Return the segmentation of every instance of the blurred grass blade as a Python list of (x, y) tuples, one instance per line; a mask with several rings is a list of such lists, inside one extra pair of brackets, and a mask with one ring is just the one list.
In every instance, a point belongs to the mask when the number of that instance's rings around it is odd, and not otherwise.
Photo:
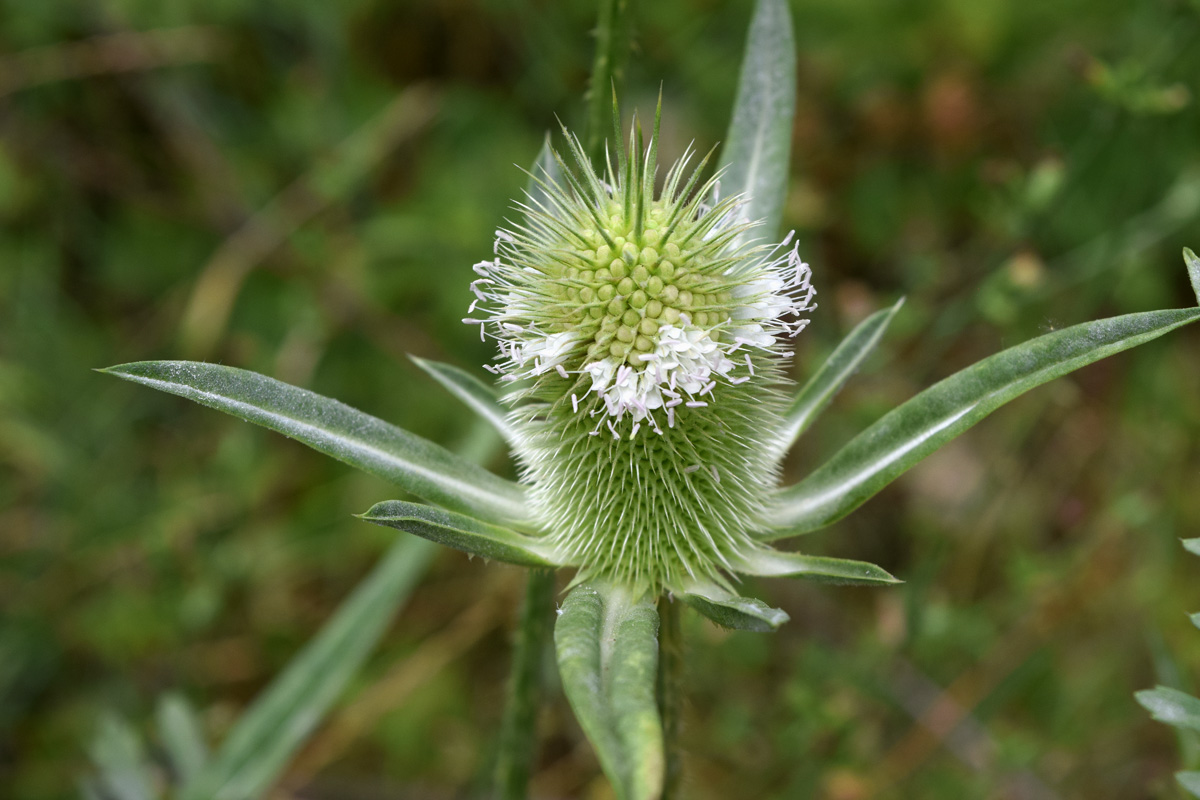
[[(180, 344), (184, 352), (197, 358), (210, 354), (226, 332), (231, 314), (248, 276), (255, 268), (290, 241), (293, 235), (325, 210), (346, 203), (354, 190), (368, 181), (404, 143), (418, 134), (435, 118), (440, 102), (436, 91), (427, 83), (412, 82), (399, 91), (379, 112), (354, 129), (329, 152), (312, 150), (315, 142), (305, 139), (302, 148), (312, 156), (304, 161), (311, 167), (283, 188), (235, 229), (212, 255), (193, 285), (180, 326)], [(173, 108), (172, 115), (183, 113)]]
[(796, 577), (827, 583), (849, 585), (888, 585), (902, 583), (881, 567), (866, 562), (826, 557), (808, 556), (797, 553), (766, 549), (746, 556), (734, 564), (736, 572), (766, 577)]
[(136, 730), (124, 719), (114, 714), (105, 714), (89, 748), (89, 756), (100, 772), (99, 776), (88, 785), (88, 790), (110, 800), (154, 800), (159, 797), (151, 771), (150, 763), (142, 741)]
[(1151, 713), (1154, 719), (1172, 726), (1200, 732), (1200, 700), (1176, 689), (1160, 686), (1154, 689), (1137, 692), (1135, 696), (1138, 702)]
[(1196, 555), (1200, 555), (1200, 538), (1192, 538), (1190, 539), (1181, 540), (1181, 541), (1185, 549)]
[(736, 99), (720, 162), (722, 195), (745, 193), (747, 202), (740, 212), (744, 221), (762, 221), (761, 236), (773, 239), (779, 230), (787, 188), (792, 127), (795, 108), (795, 85), (796, 59), (791, 16), (785, 0), (758, 0), (749, 28)]
[(872, 351), (904, 302), (902, 298), (891, 307), (874, 313), (854, 328), (838, 346), (822, 366), (798, 392), (785, 414), (779, 438), (782, 452), (786, 452), (824, 409)]
[(254, 702), (237, 723), (208, 766), (179, 793), (182, 800), (249, 800), (260, 797), (275, 781), (297, 749), (302, 744), (365, 661), (423, 573), (435, 547), (427, 542), (406, 538), (398, 540), (366, 579), (362, 581), (316, 636)]
[(758, 632), (772, 632), (788, 621), (789, 617), (786, 612), (769, 606), (757, 599), (738, 596), (710, 583), (698, 583), (687, 587), (682, 596), (683, 602), (718, 625), (725, 628)]
[(462, 515), (429, 506), (400, 501), (385, 501), (375, 505), (360, 517), (366, 521), (403, 531), (475, 556), (531, 567), (552, 567), (557, 565), (552, 558), (552, 548), (539, 540), (508, 529), (493, 525)]
[(500, 478), (425, 439), (331, 399), (246, 370), (205, 363), (181, 361), (150, 361), (120, 365), (100, 371), (186, 398), (282, 433), (348, 464), (391, 481), (418, 497), (473, 516), (503, 522), (522, 522), (526, 516), (522, 489)]
[(649, 598), (634, 599), (626, 589), (587, 583), (574, 589), (565, 601), (555, 628), (556, 651), (563, 687), (575, 715), (594, 748), (619, 800), (651, 800), (661, 795), (664, 777), (664, 739), (656, 698), (659, 618), (653, 602)]
[(446, 389), (494, 427), (510, 445), (514, 442), (515, 433), (508, 421), (506, 411), (498, 402), (495, 391), (489, 386), (464, 370), (447, 364), (410, 355), (409, 358), (419, 367), (436, 380)]
[(1183, 253), (1191, 285), (1197, 299), (1198, 304), (1200, 304), (1200, 258), (1189, 248), (1184, 248)]
[(773, 529), (761, 535), (766, 541), (822, 528), (851, 512), (902, 473), (1008, 401), (1033, 388), (1093, 362), (1151, 340), (1200, 318), (1200, 309), (1180, 309), (1139, 313), (1081, 324), (1040, 337), (996, 354), (947, 378), (885, 415), (855, 438), (807, 478), (777, 494), (778, 505), (770, 517)]
[(207, 762), (209, 754), (200, 723), (193, 709), (182, 696), (172, 693), (160, 697), (156, 712), (159, 735), (180, 784), (187, 784), (198, 774)]
[(1200, 798), (1200, 771), (1186, 771), (1176, 773), (1175, 777), (1181, 786), (1191, 793), (1195, 797)]

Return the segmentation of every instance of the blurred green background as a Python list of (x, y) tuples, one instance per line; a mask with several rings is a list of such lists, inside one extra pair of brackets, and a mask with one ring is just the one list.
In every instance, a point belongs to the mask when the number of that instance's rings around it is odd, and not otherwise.
[[(476, 369), (492, 355), (462, 319), (472, 263), (490, 256), (492, 231), (506, 216), (554, 116), (582, 125), (596, 7), (585, 0), (171, 0), (0, 0), (0, 796), (17, 800), (72, 797), (102, 713), (119, 712), (148, 733), (156, 696), (177, 688), (197, 706), (213, 739), (328, 616), (393, 535), (350, 517), (396, 491), (293, 443), (220, 414), (89, 371), (138, 358), (200, 358), (253, 369), (343, 400), (450, 446), (484, 452), (494, 443), (404, 357), (409, 352)], [(1200, 565), (1176, 541), (1200, 533), (1200, 333), (1190, 328), (1041, 388), (997, 413), (834, 528), (802, 542), (809, 551), (873, 560), (908, 582), (896, 590), (825, 588), (774, 580), (750, 588), (793, 618), (777, 636), (724, 632), (688, 615), (687, 796), (699, 798), (1176, 798), (1171, 772), (1196, 755), (1134, 703), (1132, 692), (1160, 681), (1187, 688), (1200, 676), (1200, 638), (1183, 613), (1200, 610)], [(792, 0), (800, 62), (787, 226), (796, 228), (820, 292), (813, 323), (797, 341), (796, 377), (807, 375), (855, 321), (904, 293), (909, 301), (877, 354), (799, 447), (792, 479), (917, 389), (1007, 345), (1089, 318), (1194, 303), (1178, 252), (1200, 245), (1200, 4), (1193, 0), (913, 0)], [(465, 797), (487, 777), (522, 572), (443, 551), (348, 697), (291, 766), (278, 798)], [(751, 3), (722, 0), (637, 0), (623, 103), (648, 111), (662, 84), (666, 157), (719, 141), (730, 111)], [(535, 797), (609, 796), (565, 703), (559, 696), (545, 709)]]

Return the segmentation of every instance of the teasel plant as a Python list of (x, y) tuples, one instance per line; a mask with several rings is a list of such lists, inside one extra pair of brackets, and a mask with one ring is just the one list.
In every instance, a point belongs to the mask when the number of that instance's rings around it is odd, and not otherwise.
[[(108, 368), (109, 374), (198, 402), (281, 433), (392, 483), (418, 500), (385, 500), (368, 509), (361, 519), (477, 556), (529, 569), (496, 759), (495, 797), (525, 798), (534, 757), (541, 657), (551, 625), (562, 688), (618, 799), (674, 798), (680, 793), (681, 615), (684, 606), (724, 628), (770, 633), (788, 621), (788, 613), (739, 592), (741, 575), (884, 587), (899, 582), (880, 566), (780, 549), (775, 543), (830, 526), (990, 412), (1034, 387), (1200, 319), (1200, 308), (1148, 311), (1065, 327), (998, 353), (939, 382), (886, 414), (799, 482), (782, 486), (782, 460), (873, 350), (902, 306), (902, 300), (867, 317), (795, 390), (788, 381), (790, 346), (812, 318), (818, 286), (791, 235), (779, 237), (795, 102), (795, 57), (791, 18), (784, 0), (758, 0), (751, 23), (732, 117), (719, 158), (688, 151), (667, 170), (659, 167), (661, 101), (647, 132), (634, 117), (626, 136), (616, 104), (596, 99), (620, 63), (623, 2), (603, 2), (588, 124), (581, 138), (564, 129), (528, 169), (528, 187), (471, 277), (474, 297), (466, 322), (495, 344), (497, 358), (478, 373), (418, 358), (417, 365), (499, 431), (519, 465), (519, 482), (506, 480), (424, 438), (315, 393), (234, 367), (182, 361), (137, 362)], [(163, 708), (162, 728), (174, 760), (184, 763), (178, 797), (238, 800), (265, 792), (382, 635), (388, 616), (414, 583), (430, 553), (401, 538), (316, 638), (250, 708), (211, 756), (178, 704)], [(1188, 275), (1200, 303), (1200, 259), (1185, 250)], [(111, 786), (116, 768), (136, 760), (128, 747), (97, 780)], [(556, 595), (558, 569), (571, 575), (565, 591)], [(602, 145), (611, 113), (614, 138)]]

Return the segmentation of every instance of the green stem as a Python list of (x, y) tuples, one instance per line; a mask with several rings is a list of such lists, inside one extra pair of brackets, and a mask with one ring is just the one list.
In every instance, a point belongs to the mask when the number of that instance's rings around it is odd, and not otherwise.
[(554, 572), (547, 570), (530, 570), (524, 599), (520, 610), (512, 664), (500, 734), (495, 774), (495, 796), (501, 800), (524, 800), (527, 796), (528, 781), (536, 751), (535, 731), (545, 651), (552, 628), (553, 617), (551, 613), (555, 583)]
[(680, 604), (664, 596), (659, 598), (658, 607), (661, 622), (659, 634), (660, 653), (659, 658), (658, 693), (664, 740), (665, 766), (662, 800), (670, 800), (678, 796), (682, 772), (681, 753), (679, 743), (683, 669), (683, 654), (680, 615)]
[(595, 164), (602, 157), (605, 133), (612, 127), (612, 92), (623, 71), (624, 57), (628, 50), (629, 32), (628, 0), (600, 0), (600, 5), (596, 30), (596, 48), (588, 97), (588, 114), (585, 132), (585, 150)]

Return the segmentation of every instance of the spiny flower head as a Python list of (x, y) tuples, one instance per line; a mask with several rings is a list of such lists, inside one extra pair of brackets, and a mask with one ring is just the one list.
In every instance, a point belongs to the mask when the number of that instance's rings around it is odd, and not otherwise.
[(666, 174), (661, 194), (655, 197), (659, 115), (646, 148), (635, 116), (628, 146), (607, 157), (604, 175), (597, 174), (577, 138), (563, 129), (575, 170), (555, 152), (553, 169), (542, 169), (522, 204), (523, 222), (496, 232), (494, 259), (476, 264), (472, 310), (483, 310), (482, 319), (467, 319), (498, 342), (500, 356), (492, 370), (512, 386), (508, 395), (519, 436), (516, 449), (536, 514), (564, 562), (579, 566), (581, 577), (599, 576), (655, 591), (680, 587), (688, 580), (718, 580), (757, 545), (747, 534), (762, 516), (779, 470), (771, 433), (778, 427), (785, 339), (803, 329), (814, 292), (809, 271), (788, 239), (777, 245), (755, 243), (756, 223), (744, 219), (746, 197), (717, 198), (718, 176), (699, 182), (707, 156), (689, 173), (690, 149)]

